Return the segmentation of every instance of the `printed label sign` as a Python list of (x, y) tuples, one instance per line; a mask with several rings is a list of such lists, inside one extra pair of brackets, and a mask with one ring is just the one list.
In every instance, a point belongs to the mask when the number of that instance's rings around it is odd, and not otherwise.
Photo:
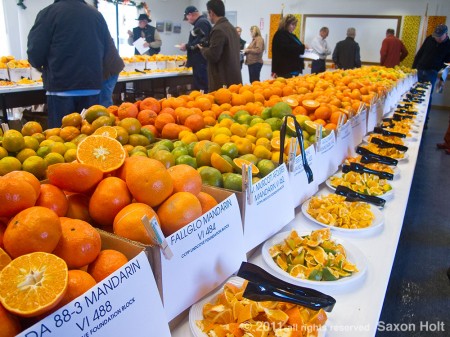
[(356, 115), (352, 118), (350, 120), (352, 127), (353, 145), (355, 146), (361, 143), (363, 138), (365, 134), (365, 120), (362, 115), (363, 115), (363, 113), (359, 113), (361, 114)]
[[(289, 173), (289, 177), (292, 194), (292, 198), (294, 203), (294, 207), (298, 206), (308, 199), (318, 191), (318, 185), (314, 176), (313, 178), (314, 180), (309, 184), (304, 168), (301, 155), (295, 157), (294, 171)], [(314, 146), (309, 146), (305, 151), (305, 153), (308, 164), (313, 172), (317, 161), (316, 158), (316, 154)]]
[(2, 80), (9, 81), (9, 77), (8, 70), (7, 68), (4, 68), (0, 69), (0, 80)]
[(270, 237), (291, 221), (295, 217), (294, 204), (292, 198), (291, 184), (285, 164), (282, 164), (268, 175), (256, 183), (252, 184), (251, 197), (251, 202), (246, 201), (244, 220), (244, 229), (245, 247), (246, 253)]
[(320, 148), (318, 150), (316, 146), (317, 163), (319, 163), (315, 166), (315, 170), (313, 171), (315, 181), (317, 178), (317, 183), (320, 184), (323, 182), (332, 174), (337, 171), (337, 165), (331, 160), (334, 155), (334, 152), (336, 144), (335, 134), (333, 130), (329, 135), (321, 140)]
[(353, 140), (351, 123), (347, 123), (340, 126), (338, 130), (337, 130), (335, 155), (333, 157), (336, 161), (338, 165), (342, 164), (346, 158), (355, 154), (355, 149), (353, 145)]
[(79, 297), (18, 335), (20, 337), (63, 336), (72, 337), (109, 336), (148, 336), (148, 331), (157, 336), (170, 337), (168, 322), (163, 309), (160, 296), (146, 255), (142, 252), (128, 263)]
[(367, 118), (367, 132), (371, 132), (378, 123), (377, 108), (378, 103), (375, 103), (370, 106), (370, 107)]
[(26, 78), (31, 79), (31, 68), (16, 68), (12, 69), (9, 69), (9, 76), (11, 81), (13, 82), (17, 82), (23, 78)]
[(174, 256), (169, 260), (161, 256), (162, 285), (163, 301), (167, 317), (170, 321), (179, 314), (222, 283), (239, 268), (242, 261), (246, 261), (246, 254), (244, 246), (241, 215), (235, 193), (226, 199), (211, 210), (176, 232), (166, 238), (168, 244)]

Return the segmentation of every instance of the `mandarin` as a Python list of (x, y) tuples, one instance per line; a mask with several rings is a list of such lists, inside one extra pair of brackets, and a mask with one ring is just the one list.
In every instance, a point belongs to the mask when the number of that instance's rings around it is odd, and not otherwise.
[(90, 215), (89, 210), (89, 201), (90, 197), (87, 195), (79, 193), (74, 193), (76, 194), (71, 194), (67, 196), (68, 202), (68, 209), (66, 215), (66, 217), (85, 221), (89, 223), (93, 220)]
[(128, 263), (128, 258), (122, 253), (116, 250), (110, 249), (100, 251), (97, 257), (88, 267), (88, 273), (98, 282), (99, 282), (107, 277), (127, 263)]
[(29, 183), (26, 180), (10, 179), (2, 177), (0, 179), (0, 217), (9, 217), (13, 216), (19, 212), (30, 207), (34, 205), (37, 199), (36, 191), (34, 187)]
[(61, 223), (62, 235), (53, 253), (61, 258), (66, 262), (69, 269), (74, 269), (82, 267), (92, 262), (98, 255), (101, 249), (101, 239), (100, 235), (95, 228), (88, 223), (82, 220), (65, 218)]
[(73, 269), (68, 271), (68, 284), (66, 292), (64, 296), (59, 303), (57, 307), (60, 308), (62, 307), (83, 294), (90, 289), (96, 285), (95, 279), (88, 273), (82, 270)]
[(124, 119), (125, 118), (136, 118), (139, 112), (138, 108), (135, 104), (127, 102), (123, 102), (118, 108), (117, 115), (120, 120)]
[(202, 212), (203, 214), (207, 212), (217, 205), (218, 203), (215, 198), (211, 195), (205, 192), (202, 191), (197, 194), (197, 198), (199, 199), (202, 209)]
[(202, 180), (200, 174), (197, 170), (190, 166), (185, 164), (179, 164), (181, 165), (176, 165), (169, 168), (167, 170), (171, 177), (173, 182), (173, 192), (189, 192), (196, 195), (201, 191), (202, 185)]
[(12, 171), (3, 176), (3, 178), (10, 179), (19, 180), (23, 180), (27, 182), (32, 185), (35, 190), (37, 198), (39, 196), (40, 192), (41, 185), (40, 182), (33, 174), (26, 171)]
[(70, 163), (60, 163), (51, 165), (47, 169), (47, 176), (51, 184), (55, 185), (65, 191), (77, 193), (83, 193), (87, 192), (97, 185), (103, 179), (103, 173), (100, 169), (93, 166), (76, 162)]
[(154, 125), (157, 115), (158, 114), (154, 111), (149, 109), (144, 109), (146, 110), (142, 110), (138, 113), (137, 118), (143, 127), (144, 124), (145, 125)]
[(151, 110), (155, 112), (157, 114), (159, 113), (161, 109), (161, 105), (159, 101), (155, 98), (151, 97), (148, 97), (143, 100), (140, 103), (139, 107), (141, 111), (144, 110)]
[(40, 206), (48, 208), (52, 210), (60, 217), (65, 216), (67, 212), (69, 204), (67, 198), (65, 194), (61, 189), (54, 185), (50, 184), (41, 184), (41, 191), (39, 196), (35, 204), (36, 206)]
[(1, 325), (0, 337), (12, 337), (18, 335), (22, 330), (20, 322), (18, 318), (10, 313), (5, 309), (1, 303), (0, 304), (0, 327)]

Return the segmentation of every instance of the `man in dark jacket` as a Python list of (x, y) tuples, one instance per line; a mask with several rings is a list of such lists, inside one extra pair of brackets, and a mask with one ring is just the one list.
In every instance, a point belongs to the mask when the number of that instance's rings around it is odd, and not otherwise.
[(208, 92), (207, 62), (201, 53), (198, 44), (208, 40), (212, 28), (210, 23), (205, 16), (200, 14), (196, 7), (192, 6), (188, 6), (185, 10), (184, 15), (184, 20), (188, 21), (193, 27), (193, 28), (189, 35), (188, 43), (180, 45), (180, 50), (187, 51), (187, 62), (186, 67), (193, 67), (193, 75), (194, 83), (193, 88), (196, 90), (203, 90), (205, 93)]
[[(129, 36), (128, 40), (128, 44), (132, 47), (134, 41), (138, 40), (141, 37), (145, 39), (144, 47), (149, 47), (149, 50), (143, 53), (149, 55), (159, 54), (162, 43), (161, 37), (155, 27), (148, 25), (151, 20), (148, 15), (144, 14), (140, 14), (138, 18), (138, 27), (133, 28), (133, 31), (128, 31)], [(140, 55), (139, 51), (135, 48), (135, 55)]]
[(93, 7), (87, 4), (82, 0), (56, 0), (53, 4), (45, 8), (38, 13), (35, 23), (28, 36), (28, 59), (31, 65), (42, 72), (42, 76), (44, 88), (47, 92), (47, 101), (49, 120), (49, 127), (60, 127), (64, 116), (75, 111), (80, 112), (84, 109), (98, 103), (100, 90), (102, 86), (103, 72), (103, 61), (106, 55), (107, 48), (111, 38), (107, 25), (102, 15)]
[(347, 28), (347, 38), (337, 43), (332, 56), (333, 61), (338, 69), (350, 69), (357, 68), (361, 67), (360, 50), (359, 44), (355, 40), (356, 32), (355, 28)]
[(233, 84), (237, 84), (242, 83), (242, 79), (240, 65), (240, 48), (239, 37), (234, 27), (225, 17), (225, 7), (222, 0), (211, 0), (207, 2), (207, 8), (210, 21), (214, 24), (209, 37), (209, 46), (205, 47), (199, 46), (202, 54), (206, 59), (208, 63), (208, 83), (209, 91), (211, 92), (223, 87), (223, 85), (229, 86)]

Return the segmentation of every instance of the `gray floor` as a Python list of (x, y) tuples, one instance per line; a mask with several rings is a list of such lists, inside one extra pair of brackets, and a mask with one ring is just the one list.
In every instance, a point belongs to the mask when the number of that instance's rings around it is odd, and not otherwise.
[(447, 276), (447, 270), (450, 266), (450, 203), (449, 199), (450, 179), (450, 155), (446, 155), (444, 151), (436, 149), (436, 143), (440, 143), (447, 128), (450, 113), (448, 111), (432, 109), (428, 129), (424, 131), (402, 231), (379, 323), (377, 337), (392, 336), (450, 336), (450, 282)]

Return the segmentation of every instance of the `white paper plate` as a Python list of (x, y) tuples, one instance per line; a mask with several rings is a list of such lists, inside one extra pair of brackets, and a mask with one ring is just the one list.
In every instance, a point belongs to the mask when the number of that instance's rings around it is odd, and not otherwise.
[[(270, 268), (272, 270), (283, 277), (286, 281), (296, 285), (304, 285), (306, 284), (324, 286), (337, 286), (347, 284), (353, 282), (361, 277), (367, 271), (367, 262), (365, 257), (361, 251), (355, 246), (346, 241), (336, 238), (332, 238), (335, 242), (344, 246), (347, 258), (351, 263), (355, 264), (359, 271), (348, 277), (344, 277), (334, 281), (316, 281), (297, 278), (282, 270), (273, 260), (268, 250), (275, 245), (282, 243), (285, 238), (289, 235), (290, 231), (286, 232), (283, 232), (276, 235), (264, 243), (262, 249), (262, 256), (265, 262)], [(297, 233), (301, 236), (309, 235), (311, 232)]]
[[(377, 197), (384, 198), (382, 199), (388, 200), (392, 198), (394, 193), (393, 190), (394, 189), (392, 189), (387, 192)], [(331, 177), (326, 180), (326, 185), (331, 189), (334, 191), (337, 189), (331, 184)], [(338, 177), (342, 175), (342, 173), (338, 173), (338, 174), (333, 175)]]
[(369, 231), (379, 227), (384, 224), (384, 218), (383, 214), (376, 206), (369, 204), (371, 210), (375, 217), (370, 226), (365, 228), (351, 229), (328, 225), (321, 222), (317, 220), (313, 217), (307, 212), (309, 205), (311, 199), (309, 199), (303, 203), (301, 207), (301, 210), (304, 216), (310, 220), (324, 227), (328, 227), (332, 230), (350, 233), (357, 233)]
[[(189, 313), (189, 323), (190, 329), (192, 333), (195, 337), (209, 337), (196, 325), (196, 321), (203, 319), (203, 307), (206, 303), (210, 303), (215, 301), (217, 297), (223, 290), (222, 287), (215, 292), (205, 297), (198, 302), (191, 306)], [(227, 282), (232, 284), (238, 287), (241, 287), (244, 281), (242, 278), (235, 276), (228, 278)], [(326, 329), (326, 325), (320, 328), (318, 337), (325, 337)], [(327, 313), (328, 318), (330, 318), (330, 313)]]

